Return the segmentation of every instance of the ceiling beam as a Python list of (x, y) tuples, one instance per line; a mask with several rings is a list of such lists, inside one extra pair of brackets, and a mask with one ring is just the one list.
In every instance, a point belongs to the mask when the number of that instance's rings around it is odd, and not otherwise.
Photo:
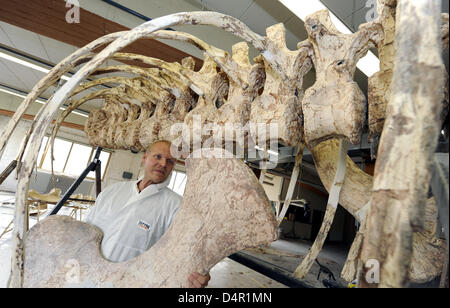
[[(80, 8), (80, 23), (68, 23), (66, 20), (66, 15), (69, 9), (65, 6), (66, 2), (61, 0), (11, 0), (7, 1), (3, 1), (0, 7), (0, 20), (7, 23), (76, 47), (80, 48), (100, 37), (110, 33), (129, 30), (129, 28)], [(134, 53), (161, 59), (167, 62), (181, 62), (182, 59), (191, 55), (153, 39), (143, 39), (135, 42), (124, 48), (122, 52)], [(200, 68), (203, 60), (193, 57), (196, 63), (196, 69)]]
[[(69, 122), (62, 122), (61, 125), (65, 127), (69, 127), (70, 128), (79, 130), (84, 131), (84, 126), (82, 125), (77, 124)], [(11, 117), (13, 116), (15, 112), (13, 111), (2, 109), (0, 109), (0, 115), (5, 116)], [(27, 114), (24, 114), (22, 118), (23, 119), (27, 120), (32, 121), (34, 120), (35, 116)], [(54, 124), (55, 120), (54, 121), (53, 119), (52, 124)]]

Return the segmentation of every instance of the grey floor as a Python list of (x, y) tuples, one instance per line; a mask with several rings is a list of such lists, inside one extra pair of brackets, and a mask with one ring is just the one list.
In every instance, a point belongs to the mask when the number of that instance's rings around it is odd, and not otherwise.
[[(210, 269), (211, 279), (208, 287), (213, 288), (286, 288), (286, 286), (232, 260), (227, 257)], [(281, 253), (281, 255), (272, 255), (267, 253), (261, 254), (251, 250), (251, 254), (266, 261), (274, 263), (288, 271), (293, 271), (301, 261), (301, 257), (307, 253), (311, 243), (304, 241), (283, 239), (279, 239), (270, 245), (271, 252), (276, 251)], [(327, 244), (319, 255), (319, 259), (338, 277), (346, 258), (348, 252), (348, 248), (337, 245)], [(10, 271), (11, 253), (12, 248), (11, 231), (0, 237), (0, 288), (6, 287)], [(14, 212), (14, 195), (0, 193), (0, 235), (13, 218)], [(316, 265), (311, 269), (311, 273), (305, 278), (313, 285), (319, 287), (323, 287), (317, 279), (318, 269)], [(65, 215), (69, 215), (71, 210), (63, 208), (59, 214)], [(37, 223), (37, 217), (30, 217), (30, 227)], [(84, 217), (88, 212), (84, 212)]]

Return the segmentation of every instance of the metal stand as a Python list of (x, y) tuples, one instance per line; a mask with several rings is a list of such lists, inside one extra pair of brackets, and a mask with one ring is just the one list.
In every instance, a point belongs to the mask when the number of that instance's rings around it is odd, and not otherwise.
[(232, 260), (241, 264), (259, 273), (270, 278), (287, 286), (293, 288), (312, 288), (314, 287), (306, 282), (301, 280), (296, 277), (290, 272), (276, 265), (270, 263), (264, 260), (256, 258), (242, 251), (227, 256)]
[(99, 158), (102, 148), (97, 147), (95, 155), (93, 160), (87, 167), (79, 177), (71, 186), (67, 191), (62, 198), (56, 205), (56, 206), (49, 215), (49, 216), (57, 214), (58, 212), (64, 204), (70, 197), (77, 188), (85, 178), (91, 171), (95, 171), (96, 179), (96, 196), (98, 196), (101, 191), (101, 162)]

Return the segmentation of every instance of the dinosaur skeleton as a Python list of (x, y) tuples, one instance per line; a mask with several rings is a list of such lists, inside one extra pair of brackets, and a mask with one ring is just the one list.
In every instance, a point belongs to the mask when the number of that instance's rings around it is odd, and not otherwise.
[[(439, 121), (428, 121), (440, 116), (443, 80), (440, 39), (448, 46), (448, 15), (443, 15), (442, 32), (435, 31), (442, 22), (438, 10), (440, 0), (426, 7), (412, 1), (378, 0), (379, 20), (362, 25), (355, 34), (343, 35), (335, 29), (326, 10), (310, 15), (305, 24), (309, 39), (299, 43), (295, 52), (286, 47), (284, 26), (280, 24), (268, 28), (264, 37), (255, 33), (239, 20), (216, 12), (193, 12), (173, 14), (149, 21), (131, 30), (106, 35), (78, 50), (55, 66), (31, 91), (0, 135), (0, 154), (28, 106), (66, 72), (79, 65), (83, 65), (48, 101), (37, 114), (21, 150), (22, 163), (18, 172), (14, 229), (14, 251), (9, 287), (66, 285), (64, 263), (69, 258), (96, 260), (82, 270), (86, 286), (99, 286), (103, 283), (118, 286), (186, 286), (185, 275), (192, 271), (206, 272), (222, 258), (240, 249), (274, 241), (275, 228), (289, 205), (293, 188), (299, 174), (304, 146), (311, 151), (319, 175), (330, 196), (326, 218), (310, 253), (294, 274), (304, 277), (323, 245), (338, 203), (362, 224), (351, 248), (342, 275), (348, 281), (363, 277), (363, 262), (374, 254), (381, 260), (381, 286), (405, 286), (408, 281), (427, 281), (441, 274), (446, 242), (436, 238), (435, 231), (428, 226), (436, 221), (435, 215), (428, 215), (426, 229), (419, 217), (424, 213), (425, 195), (424, 189), (429, 179), (429, 166), (421, 164), (423, 178), (416, 184), (413, 174), (408, 173), (410, 184), (400, 196), (414, 195), (402, 207), (393, 201), (398, 196), (383, 192), (397, 189), (396, 176), (389, 168), (408, 157), (417, 157), (425, 162), (433, 152), (439, 129)], [(190, 134), (205, 137), (196, 140), (203, 144), (210, 135), (196, 131), (195, 120), (203, 124), (214, 124), (226, 129), (227, 124), (278, 124), (278, 142), (297, 148), (296, 162), (285, 206), (277, 220), (268, 209), (268, 201), (259, 182), (242, 162), (234, 158), (216, 159), (220, 149), (211, 150), (209, 158), (188, 157), (188, 183), (182, 207), (173, 225), (164, 237), (147, 253), (129, 262), (118, 264), (109, 263), (98, 254), (98, 246), (101, 236), (95, 228), (63, 217), (50, 217), (25, 234), (25, 214), (29, 179), (44, 135), (62, 103), (68, 102), (69, 106), (56, 121), (52, 133), (52, 142), (62, 122), (73, 110), (91, 99), (104, 99), (104, 107), (90, 113), (85, 130), (91, 144), (107, 148), (143, 151), (153, 140), (166, 139), (173, 141), (186, 133), (172, 134), (171, 127), (180, 122), (187, 125)], [(195, 72), (192, 59), (186, 58), (179, 64), (133, 54), (120, 53), (121, 49), (137, 40), (150, 38), (174, 39), (194, 45), (204, 52), (203, 68)], [(380, 134), (385, 116), (386, 121), (374, 178), (360, 170), (346, 154), (346, 142), (359, 143), (367, 108), (369, 112), (369, 126), (372, 136)], [(233, 46), (232, 55), (208, 44), (189, 34), (162, 29), (182, 24), (211, 25), (232, 33), (245, 41)], [(356, 63), (371, 47), (378, 47), (381, 63), (380, 72), (370, 78), (368, 103), (353, 79)], [(401, 84), (402, 68), (408, 65), (399, 59), (407, 46), (417, 49), (417, 58), (423, 60), (432, 78), (422, 81), (413, 78), (419, 71), (411, 69), (411, 85)], [(382, 233), (377, 223), (387, 226), (391, 215), (415, 222), (415, 229), (391, 228), (388, 235)], [(234, 136), (234, 142), (268, 140), (267, 135), (250, 125), (249, 133)], [(430, 86), (433, 90), (423, 92), (419, 104), (411, 97), (401, 97), (401, 86), (414, 90), (420, 83), (423, 90)], [(405, 42), (402, 37), (406, 23), (412, 33), (420, 33), (419, 22), (429, 37), (420, 41)], [(409, 112), (400, 108), (405, 105), (420, 109), (422, 114), (416, 120), (417, 129), (409, 129)], [(304, 92), (302, 78), (314, 65), (317, 75), (316, 83)], [(99, 68), (108, 59), (138, 62), (152, 67), (122, 65)], [(55, 261), (47, 255), (50, 249), (40, 249), (41, 245), (60, 245), (58, 264), (44, 264)], [(112, 72), (124, 72), (134, 77), (106, 77), (83, 83), (89, 77)], [(261, 52), (252, 65), (249, 60), (247, 42)], [(66, 227), (81, 234), (80, 241), (68, 243)], [(101, 84), (114, 84), (111, 88), (87, 94), (83, 92)], [(403, 240), (386, 246), (384, 235)], [(84, 239), (88, 242), (83, 255), (76, 249)], [(417, 169), (416, 161), (398, 172)], [(409, 153), (400, 150), (402, 144), (410, 144)], [(189, 220), (192, 233), (185, 230), (184, 220)], [(387, 255), (384, 248), (393, 249), (397, 256)], [(433, 204), (428, 201), (427, 212), (434, 213)], [(93, 51), (103, 46), (103, 50), (96, 55)], [(402, 131), (390, 131), (392, 125)], [(422, 108), (425, 100), (429, 107)], [(392, 146), (399, 154), (390, 151)], [(387, 107), (393, 114), (385, 113)], [(425, 140), (426, 146), (419, 146)]]

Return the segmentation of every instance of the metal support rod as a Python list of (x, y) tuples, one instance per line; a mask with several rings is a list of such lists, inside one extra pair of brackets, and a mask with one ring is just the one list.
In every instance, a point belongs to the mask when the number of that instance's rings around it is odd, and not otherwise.
[(101, 191), (101, 162), (102, 161), (98, 160), (95, 167), (95, 171), (96, 185), (96, 196), (97, 198)]
[[(102, 148), (98, 147), (95, 154), (93, 161), (89, 164), (79, 177), (71, 186), (64, 195), (61, 200), (57, 203), (55, 207), (49, 215), (49, 216), (57, 214), (60, 209), (73, 193), (85, 178), (91, 171), (96, 171), (96, 170), (96, 166), (100, 164), (100, 162), (99, 158)], [(97, 176), (97, 172), (96, 172), (96, 176)]]
[(228, 258), (262, 274), (268, 277), (289, 287), (294, 288), (312, 288), (314, 287), (301, 280), (297, 278), (290, 272), (282, 268), (270, 263), (263, 260), (257, 259), (241, 251), (231, 255)]

